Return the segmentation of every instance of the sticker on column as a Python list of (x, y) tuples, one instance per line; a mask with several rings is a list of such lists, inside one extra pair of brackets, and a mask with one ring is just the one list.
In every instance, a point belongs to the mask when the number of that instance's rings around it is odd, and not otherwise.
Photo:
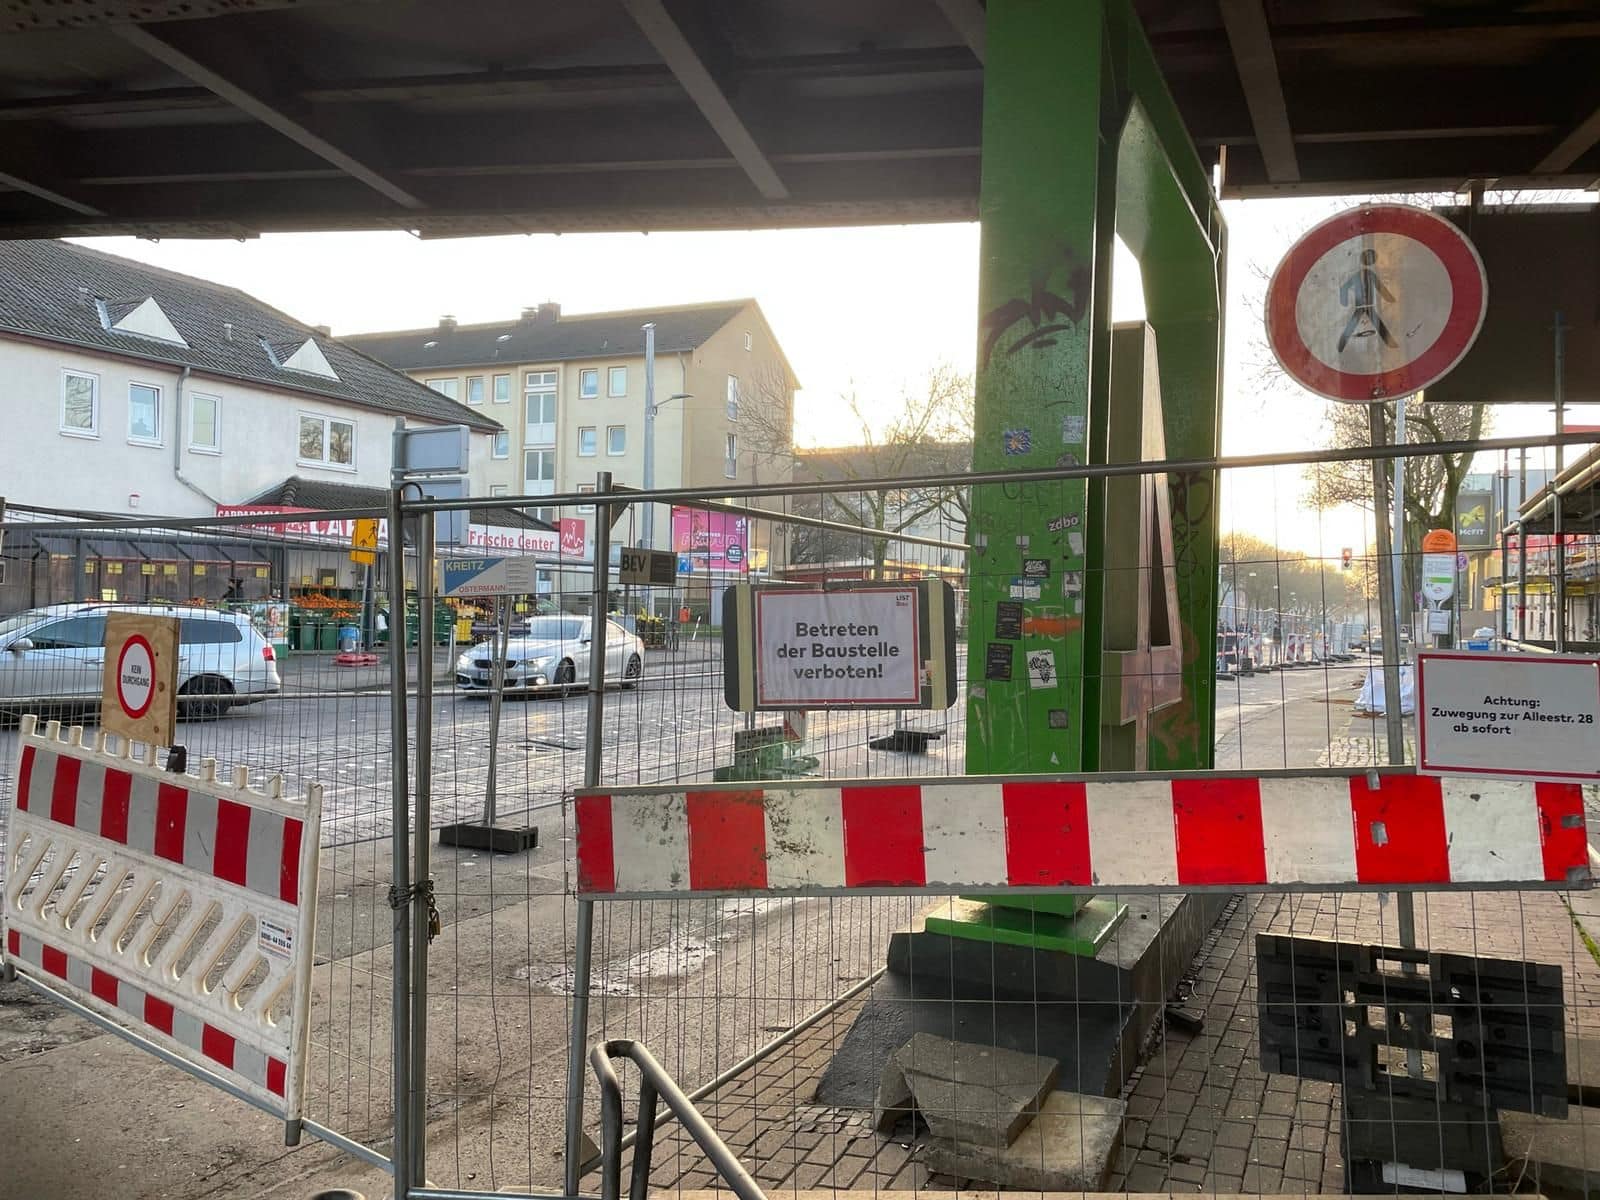
[(1061, 709), (1050, 709), (1048, 713), (1048, 728), (1065, 730), (1070, 728), (1069, 711)]
[(1063, 593), (1065, 598), (1071, 598), (1080, 594), (1083, 589), (1083, 571), (1065, 571), (1063, 575)]
[(1010, 580), (1009, 591), (1009, 598), (1015, 600), (1039, 600), (1042, 595), (1042, 585), (1039, 580), (1022, 577), (1015, 577)]
[(1051, 519), (1047, 524), (1047, 531), (1054, 533), (1071, 529), (1079, 525), (1081, 519), (1079, 513), (1067, 513)]
[(1032, 450), (1030, 429), (1005, 430), (1003, 435), (1004, 453), (1008, 456), (1018, 456), (1030, 454)]
[(1014, 660), (1013, 647), (1003, 643), (990, 643), (987, 648), (985, 662), (985, 680), (1006, 681), (1011, 680)]
[(1086, 430), (1086, 419), (1083, 415), (1073, 414), (1063, 415), (1061, 428), (1063, 444), (1075, 445), (1084, 442)]
[(1081, 531), (1068, 532), (1068, 545), (1071, 556), (1082, 556), (1085, 549), (1084, 537)]
[(996, 620), (995, 637), (999, 639), (1020, 640), (1022, 635), (1023, 617), (1023, 605), (1018, 601), (999, 601), (996, 605)]
[(1050, 564), (1048, 559), (1042, 558), (1025, 558), (1022, 564), (1023, 575), (1028, 578), (1034, 578), (1039, 579), (1048, 578), (1050, 574)]
[(1053, 651), (1048, 648), (1027, 651), (1027, 667), (1030, 685), (1034, 690), (1055, 687), (1059, 682), (1054, 661)]

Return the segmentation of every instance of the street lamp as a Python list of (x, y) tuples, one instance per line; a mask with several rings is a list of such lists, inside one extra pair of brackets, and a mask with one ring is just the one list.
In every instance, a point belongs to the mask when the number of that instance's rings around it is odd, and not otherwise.
[[(656, 413), (666, 404), (676, 400), (693, 398), (689, 393), (674, 393), (658, 404), (654, 396), (655, 352), (655, 325), (652, 321), (642, 326), (645, 337), (645, 378), (644, 433), (642, 487), (646, 492), (654, 488), (654, 429)], [(644, 507), (642, 532), (645, 549), (653, 549), (654, 503), (646, 503)]]

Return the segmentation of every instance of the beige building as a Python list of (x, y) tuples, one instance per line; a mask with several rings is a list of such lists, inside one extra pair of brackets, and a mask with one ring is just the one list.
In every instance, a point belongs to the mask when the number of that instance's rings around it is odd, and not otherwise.
[[(599, 471), (610, 471), (616, 483), (643, 487), (645, 454), (646, 324), (655, 325), (654, 486), (665, 488), (788, 481), (791, 471), (792, 396), (798, 381), (756, 301), (733, 301), (592, 314), (563, 314), (558, 304), (544, 303), (511, 322), (461, 326), (448, 316), (430, 329), (352, 335), (341, 340), (504, 425), (484, 476), (491, 495), (541, 495), (592, 489)], [(672, 549), (672, 514), (662, 506), (654, 517), (653, 546)], [(643, 518), (631, 512), (617, 528), (620, 541), (644, 545)], [(767, 546), (751, 546), (751, 566), (764, 569)]]

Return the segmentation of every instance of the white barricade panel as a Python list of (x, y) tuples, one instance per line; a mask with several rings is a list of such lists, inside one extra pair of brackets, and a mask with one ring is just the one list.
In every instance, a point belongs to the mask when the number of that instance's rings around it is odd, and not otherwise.
[(104, 738), (73, 728), (65, 738), (54, 721), (40, 735), (31, 716), (24, 719), (10, 813), (10, 854), (4, 887), (4, 958), (15, 970), (222, 1078), (286, 1121), (299, 1118), (303, 1093), (317, 874), (321, 793), (315, 784), (299, 802), (249, 789), (242, 769), (231, 784), (219, 782), (209, 759), (200, 775), (166, 773), (147, 761), (102, 750)]
[(1208, 888), (1273, 892), (1311, 888), (1587, 887), (1590, 875), (1581, 787), (1563, 784), (1437, 778), (1397, 772), (1000, 779), (964, 778), (883, 783), (610, 790), (580, 793), (576, 801), (578, 889), (587, 895), (894, 892), (1085, 888), (1121, 892)]

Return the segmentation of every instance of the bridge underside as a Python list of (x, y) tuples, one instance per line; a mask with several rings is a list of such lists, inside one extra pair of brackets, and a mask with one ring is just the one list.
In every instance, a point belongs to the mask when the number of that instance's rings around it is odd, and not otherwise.
[[(981, 0), (774, 0), (745, 4), (650, 0), (460, 0), (402, 3), (393, 0), (17, 1), (0, 10), (0, 238), (132, 233), (154, 236), (248, 236), (272, 230), (399, 228), (430, 236), (509, 232), (772, 227), (977, 219), (987, 37)], [(1536, 13), (1471, 2), (1350, 0), (1274, 6), (1255, 0), (1135, 0), (1159, 69), (1207, 170), (1220, 163), (1223, 197), (1593, 185), (1600, 176), (1600, 95), (1593, 82), (1600, 23), (1581, 0), (1543, 4)]]

